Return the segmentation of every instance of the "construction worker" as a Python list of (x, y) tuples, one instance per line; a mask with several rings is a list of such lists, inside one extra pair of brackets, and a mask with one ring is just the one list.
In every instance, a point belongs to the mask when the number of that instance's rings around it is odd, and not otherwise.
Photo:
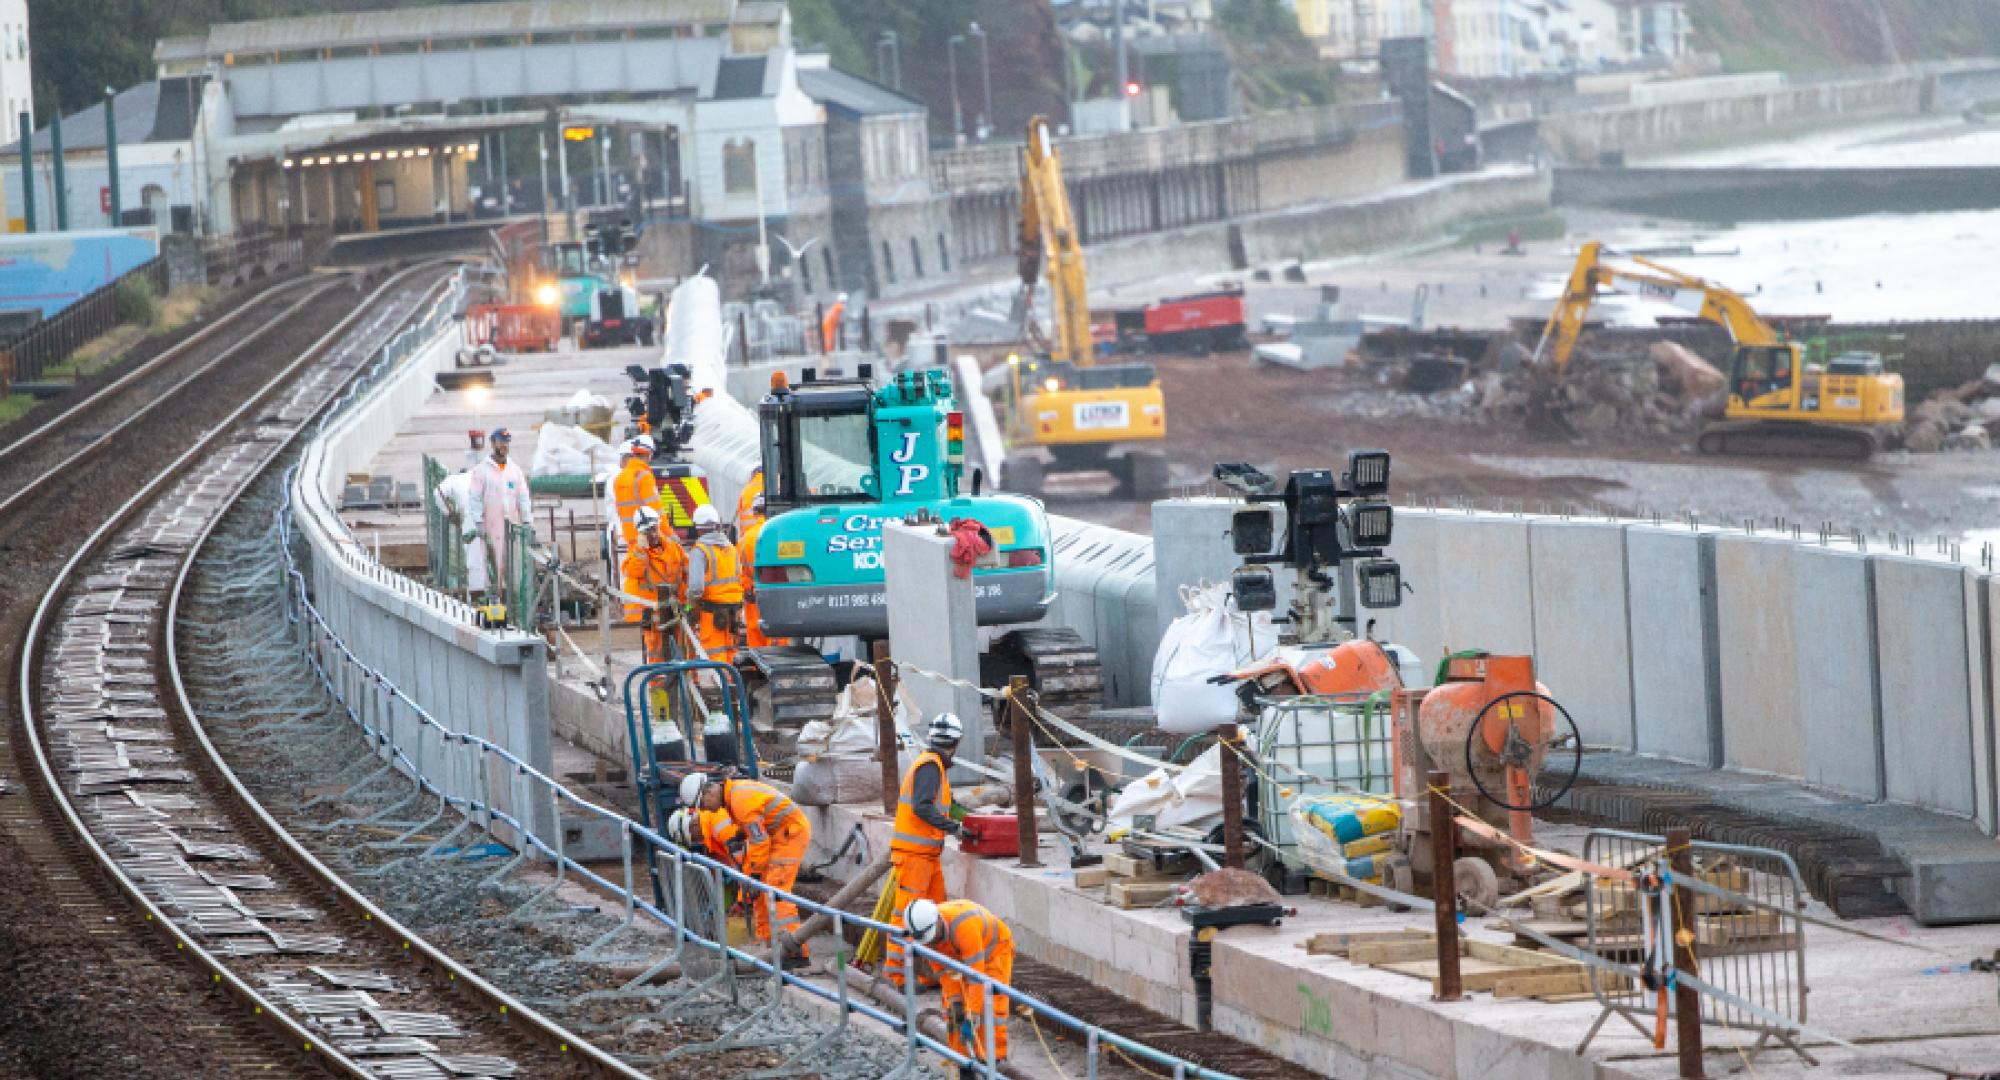
[(736, 513), (735, 521), (739, 543), (752, 523), (763, 518), (764, 479), (762, 466), (754, 469), (739, 498)]
[[(1010, 985), (1014, 954), (1012, 933), (1004, 922), (976, 902), (961, 899), (935, 903), (924, 899), (912, 903), (906, 920), (910, 934), (919, 943), (986, 976), (1003, 986)], [(993, 1032), (990, 1046), (983, 1037), (987, 996), (986, 984), (941, 966), (936, 969), (945, 1008), (948, 1044), (953, 1051), (987, 1061), (1002, 1061), (1008, 1057), (1007, 1023), (1011, 999), (997, 992), (992, 998)]]
[(832, 353), (840, 348), (839, 333), (849, 294), (842, 292), (837, 295), (836, 302), (827, 309), (822, 321), (821, 327), (822, 353)]
[(753, 648), (790, 644), (790, 639), (776, 639), (768, 637), (761, 628), (755, 588), (755, 561), (757, 540), (765, 521), (763, 496), (759, 494), (752, 503), (753, 515), (747, 527), (740, 532), (737, 547), (742, 568), (741, 575), (744, 590), (743, 611), (746, 647)]
[(736, 547), (723, 532), (720, 514), (711, 503), (697, 508), (693, 516), (697, 539), (690, 553), (686, 591), (687, 602), (699, 615), (699, 641), (707, 658), (724, 663), (733, 663), (744, 597), (740, 556)]
[(724, 810), (704, 811), (682, 808), (675, 811), (668, 819), (667, 834), (670, 840), (688, 850), (705, 853), (729, 866), (741, 869), (741, 860), (738, 856), (739, 845), (733, 847), (721, 838), (721, 831), (728, 821), (728, 815)]
[[(946, 836), (960, 835), (962, 827), (952, 815), (953, 802), (947, 773), (963, 733), (963, 723), (952, 713), (942, 713), (931, 719), (926, 736), (927, 750), (918, 755), (903, 775), (891, 837), (890, 849), (896, 892), (891, 919), (892, 926), (905, 926), (908, 906), (919, 901), (939, 903), (946, 897), (941, 861)], [(883, 975), (899, 989), (906, 978), (906, 957), (900, 936), (888, 938)], [(920, 984), (927, 981), (926, 972), (916, 972)]]
[(656, 479), (649, 468), (654, 446), (651, 437), (641, 434), (626, 442), (622, 449), (620, 467), (612, 482), (614, 508), (619, 520), (624, 546), (629, 551), (634, 545), (634, 513), (641, 507), (660, 507), (660, 495)]
[(660, 512), (652, 506), (641, 506), (634, 513), (634, 539), (622, 562), (623, 593), (642, 600), (626, 602), (625, 620), (640, 624), (648, 663), (667, 660), (668, 635), (685, 601), (688, 560), (678, 541), (662, 531)]
[(464, 540), (468, 543), (477, 536), (483, 536), (491, 573), (488, 581), (502, 580), (506, 553), (507, 525), (525, 525), (530, 521), (531, 501), (528, 478), (522, 468), (508, 460), (512, 434), (504, 427), (494, 428), (488, 438), (489, 456), (473, 468), (468, 488)]
[[(699, 771), (683, 778), (679, 792), (681, 805), (705, 812), (721, 812), (727, 817), (713, 833), (725, 846), (740, 837), (743, 844), (742, 872), (781, 893), (789, 893), (795, 883), (802, 858), (810, 845), (811, 827), (804, 813), (786, 796), (761, 782), (732, 779), (713, 779)], [(777, 899), (774, 926), (771, 899), (759, 894), (745, 898), (751, 911), (754, 936), (761, 942), (770, 942), (773, 931), (789, 936), (801, 925), (796, 904), (780, 895)], [(798, 959), (806, 957), (804, 943), (800, 943)]]

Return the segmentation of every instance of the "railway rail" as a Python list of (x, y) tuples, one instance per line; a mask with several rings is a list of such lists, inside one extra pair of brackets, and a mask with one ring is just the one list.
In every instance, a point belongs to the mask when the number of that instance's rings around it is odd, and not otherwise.
[[(171, 1017), (197, 1060), (162, 1069), (165, 1075), (295, 1074), (382, 1077), (639, 1075), (592, 1049), (406, 931), (310, 858), (246, 793), (195, 726), (174, 656), (172, 620), (195, 551), (239, 492), (272, 462), (437, 288), (412, 286), (443, 274), (435, 263), (394, 276), (256, 387), (227, 399), (249, 373), (231, 359), (264, 349), (308, 307), (323, 312), (339, 280), (299, 286), (296, 302), (213, 353), (198, 346), (230, 335), (218, 325), (85, 399), (0, 452), (5, 531), (70, 528), (69, 558), (52, 574), (19, 639), (15, 701), (0, 803), (7, 831), (51, 883), (75, 930), (125, 933), (132, 922), (157, 931), (162, 946), (105, 971), (70, 971), (70, 979), (128, 981), (135, 967), (159, 968), (163, 952), (190, 962), (200, 979), (177, 981), (150, 970), (145, 992), (180, 991), (141, 1010)], [(192, 415), (218, 400), (240, 400), (169, 463), (137, 455), (153, 417)], [(148, 478), (123, 504), (80, 529), (55, 495), (97, 493), (136, 456)], [(226, 323), (246, 322), (246, 303)]]

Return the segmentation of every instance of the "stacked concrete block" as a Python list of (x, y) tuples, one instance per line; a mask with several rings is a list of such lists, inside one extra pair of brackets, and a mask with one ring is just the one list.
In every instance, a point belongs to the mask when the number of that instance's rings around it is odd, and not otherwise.
[(1799, 652), (1794, 596), (1793, 554), (1799, 545), (1785, 538), (1724, 534), (1714, 537), (1718, 667), (1722, 702), (1723, 764), (1733, 768), (1797, 777), (1803, 774), (1802, 721), (1798, 680)]
[(1980, 782), (1983, 773), (1990, 799), (1990, 768), (1980, 768), (1975, 760), (1975, 725), (1984, 731), (1989, 723), (1985, 708), (1983, 643), (1968, 608), (1970, 573), (1958, 565), (1894, 556), (1874, 557), (1874, 603), (1877, 615), (1876, 647), (1880, 668), (1886, 796), (1891, 800), (1970, 817), (1981, 811)]
[(1884, 798), (1881, 696), (1875, 649), (1875, 620), (1871, 560), (1863, 553), (1799, 544), (1792, 553), (1792, 618), (1796, 644), (1793, 672), (1771, 674), (1794, 680), (1798, 703), (1803, 779), (1811, 784), (1869, 800)]
[(1529, 525), (1536, 667), (1538, 677), (1571, 714), (1586, 745), (1630, 751), (1636, 746), (1632, 705), (1632, 645), (1627, 607), (1624, 526), (1609, 522), (1535, 521)]
[(1711, 539), (1698, 531), (1675, 527), (1632, 526), (1626, 530), (1626, 566), (1632, 664), (1633, 706), (1637, 751), (1708, 766), (1719, 764), (1719, 693), (1713, 648), (1714, 604)]

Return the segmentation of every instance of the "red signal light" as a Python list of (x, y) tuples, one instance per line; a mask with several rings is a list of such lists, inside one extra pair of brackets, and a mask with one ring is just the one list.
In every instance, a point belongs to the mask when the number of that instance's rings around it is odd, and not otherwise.
[(1136, 97), (1142, 92), (1142, 85), (1136, 80), (1129, 80), (1125, 83), (1124, 90), (1127, 97)]

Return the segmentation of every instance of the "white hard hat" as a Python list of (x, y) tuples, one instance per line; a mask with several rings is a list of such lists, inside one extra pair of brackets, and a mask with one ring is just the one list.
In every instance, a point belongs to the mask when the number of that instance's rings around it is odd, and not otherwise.
[(659, 511), (653, 507), (641, 506), (634, 511), (634, 526), (640, 531), (650, 531), (658, 528), (661, 518)]
[(642, 434), (631, 438), (624, 446), (624, 452), (629, 455), (649, 457), (653, 454), (655, 448), (653, 441), (649, 436)]
[(679, 790), (679, 801), (683, 807), (694, 807), (698, 805), (708, 780), (706, 774), (694, 772), (685, 776), (681, 782)]
[(711, 526), (719, 526), (721, 522), (720, 514), (712, 504), (704, 504), (695, 509), (692, 516), (693, 524), (698, 527)]
[(927, 732), (927, 742), (933, 748), (956, 745), (962, 740), (964, 731), (962, 721), (954, 714), (947, 712), (936, 715), (930, 722)]
[(905, 925), (913, 937), (921, 944), (928, 946), (934, 945), (942, 938), (944, 929), (936, 902), (926, 899), (917, 899), (910, 903), (905, 914)]
[(846, 303), (849, 298), (848, 293), (843, 291), (838, 294), (837, 300), (841, 303)]
[(689, 847), (692, 833), (690, 828), (692, 813), (687, 809), (676, 809), (667, 820), (666, 829), (667, 837), (673, 842), (683, 847)]

